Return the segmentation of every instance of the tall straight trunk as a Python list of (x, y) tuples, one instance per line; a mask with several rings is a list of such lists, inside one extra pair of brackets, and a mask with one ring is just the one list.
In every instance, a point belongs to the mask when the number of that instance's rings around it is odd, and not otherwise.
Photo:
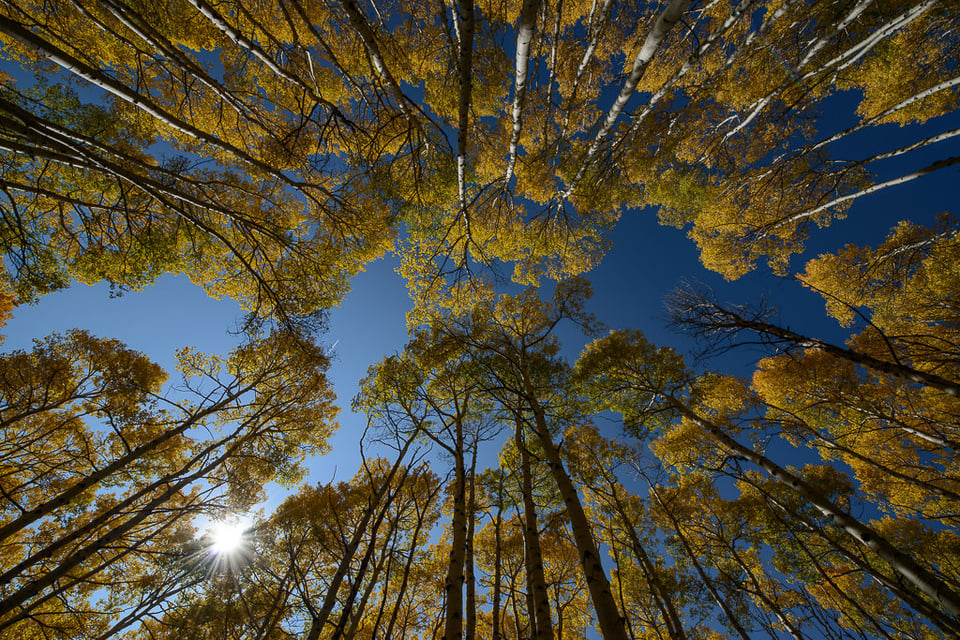
[(523, 434), (522, 421), (517, 417), (515, 438), (521, 461), (522, 489), (524, 509), (524, 532), (526, 569), (529, 595), (532, 607), (531, 624), (535, 632), (530, 636), (536, 640), (553, 640), (549, 598), (546, 588), (542, 555), (539, 538), (539, 527), (533, 495), (532, 476), (528, 452)]
[(491, 640), (501, 640), (500, 618), (501, 596), (501, 539), (503, 492), (503, 474), (499, 473), (497, 504), (497, 512), (494, 524), (494, 575), (492, 589), (492, 627)]
[[(63, 566), (57, 567), (55, 579), (46, 582), (47, 575), (43, 577), (43, 584), (38, 585), (35, 594), (50, 586), (51, 590), (20, 608), (16, 615), (3, 619), (4, 614), (11, 612), (6, 607), (4, 612), (0, 614), (0, 631), (25, 620), (36, 620), (36, 615), (32, 611), (50, 601), (64, 602), (68, 599), (64, 594), (78, 585), (83, 584), (90, 585), (94, 583), (94, 577), (130, 554), (149, 544), (162, 533), (178, 523), (184, 514), (180, 513), (168, 519), (147, 535), (90, 569), (81, 568), (72, 574)], [(98, 548), (84, 558), (101, 553), (105, 544), (108, 549), (116, 550), (112, 543), (117, 542), (117, 538), (112, 536), (113, 532), (99, 541)], [(71, 565), (70, 569), (78, 569), (78, 562)], [(195, 515), (199, 509), (194, 509), (191, 515)], [(89, 545), (82, 553), (86, 553), (90, 549)], [(7, 638), (6, 634), (0, 633), (0, 637)]]
[[(795, 72), (799, 73), (823, 47), (827, 45), (832, 37), (842, 32), (867, 9), (874, 0), (860, 0), (849, 13), (840, 20), (831, 32), (813, 42), (802, 60), (795, 68)], [(755, 103), (753, 108), (749, 114), (741, 119), (737, 126), (723, 137), (721, 144), (746, 127), (759, 116), (762, 111), (773, 102), (780, 93), (787, 88), (794, 85), (795, 81), (792, 79), (779, 85)], [(800, 83), (805, 83), (818, 75), (826, 72), (843, 60), (845, 56), (840, 56), (827, 63), (827, 65), (806, 72), (796, 80)], [(855, 47), (854, 52), (860, 49)]]
[(575, 190), (593, 161), (604, 141), (613, 129), (616, 122), (646, 71), (657, 50), (673, 26), (680, 21), (683, 14), (692, 4), (692, 0), (672, 0), (652, 27), (634, 61), (631, 71), (593, 140), (577, 172), (566, 192), (567, 196), (571, 195)]
[(662, 83), (659, 89), (649, 97), (643, 109), (639, 112), (635, 112), (627, 134), (619, 140), (631, 140), (644, 121), (653, 111), (655, 106), (661, 99), (673, 95), (673, 87), (691, 70), (700, 66), (700, 61), (709, 50), (716, 44), (721, 42), (723, 37), (742, 19), (752, 13), (754, 6), (759, 5), (759, 0), (741, 0), (730, 16), (695, 49), (681, 67)]
[[(386, 571), (381, 586), (382, 587), (379, 605), (377, 609), (377, 613), (372, 626), (372, 637), (376, 637), (378, 631), (385, 615), (388, 604), (389, 590), (391, 583), (394, 565), (393, 559), (389, 558), (387, 561)], [(399, 534), (399, 529), (395, 528), (391, 548), (396, 550), (397, 538)], [(349, 637), (352, 637), (356, 631), (356, 625), (351, 630)]]
[[(900, 471), (861, 453), (847, 447), (826, 436), (819, 430), (795, 416), (790, 416), (793, 424), (803, 428), (817, 447), (827, 449), (843, 458), (851, 458), (870, 466), (893, 479), (924, 491), (953, 501), (960, 504), (960, 494), (938, 486), (930, 481), (923, 480)], [(957, 516), (950, 513), (940, 516), (928, 514), (924, 517), (932, 519), (939, 518), (946, 520)], [(770, 404), (773, 409), (780, 409), (775, 405)]]
[(613, 4), (613, 0), (604, 0), (596, 23), (594, 23), (594, 12), (592, 8), (588, 24), (588, 31), (590, 35), (590, 40), (578, 66), (571, 87), (567, 101), (568, 106), (565, 112), (557, 142), (557, 150), (558, 154), (562, 145), (560, 143), (566, 136), (569, 124), (570, 114), (575, 105), (580, 82), (586, 71), (593, 57), (608, 20)]
[(805, 151), (811, 152), (815, 151), (851, 134), (876, 124), (885, 118), (907, 107), (942, 91), (948, 90), (960, 84), (960, 76), (957, 76), (912, 95), (872, 117), (860, 121), (850, 127), (823, 139)]
[(513, 123), (509, 147), (508, 161), (504, 179), (505, 186), (509, 186), (516, 162), (518, 145), (522, 129), (524, 107), (527, 89), (529, 52), (534, 33), (536, 19), (540, 4), (540, 0), (523, 0), (518, 23), (516, 27), (517, 36), (516, 43), (515, 63), (514, 96), (512, 108), (512, 119)]
[[(458, 200), (461, 214), (466, 215), (466, 159), (468, 143), (469, 119), (472, 100), (472, 69), (475, 25), (474, 0), (459, 0), (456, 4), (457, 11), (456, 22), (460, 39), (458, 70), (459, 88), (457, 154)], [(469, 237), (469, 226), (466, 231)]]
[(451, 547), (445, 586), (447, 604), (444, 627), (444, 640), (461, 640), (463, 632), (463, 601), (464, 569), (467, 540), (466, 478), (465, 463), (463, 458), (464, 444), (462, 419), (458, 416), (456, 420), (455, 429), (456, 445), (454, 449), (455, 474), (453, 498), (454, 502), (451, 526)]
[(340, 0), (340, 4), (346, 13), (356, 33), (366, 50), (369, 61), (381, 79), (391, 90), (397, 103), (397, 107), (407, 116), (411, 116), (408, 105), (409, 100), (401, 88), (383, 59), (379, 49), (376, 36), (363, 14), (357, 7), (356, 0)]
[(703, 418), (677, 399), (668, 395), (668, 400), (677, 411), (712, 434), (722, 445), (762, 469), (777, 481), (785, 484), (815, 507), (834, 524), (882, 558), (908, 582), (943, 608), (954, 618), (954, 627), (960, 631), (960, 621), (955, 620), (960, 616), (960, 596), (929, 570), (919, 564), (910, 556), (894, 546), (883, 537), (835, 504), (811, 486), (801, 477), (782, 468), (765, 456), (741, 444), (728, 435), (717, 425)]
[[(202, 575), (198, 576), (194, 575), (189, 570), (182, 573), (174, 586), (151, 594), (149, 602), (140, 603), (105, 631), (97, 636), (90, 636), (91, 640), (110, 640), (118, 637), (122, 631), (135, 624), (142, 624), (142, 620), (151, 614), (151, 610), (155, 611), (164, 605), (172, 601), (179, 594), (183, 592), (189, 592), (195, 587), (205, 582), (207, 578)], [(277, 594), (285, 601), (289, 594), (289, 590), (285, 590), (285, 594)], [(262, 640), (263, 635), (258, 635), (252, 640)], [(283, 590), (283, 582), (279, 587)]]
[(277, 586), (273, 601), (267, 614), (264, 618), (256, 633), (253, 640), (263, 640), (270, 637), (286, 612), (286, 604), (293, 592), (292, 588), (287, 586), (293, 574), (293, 568), (291, 565), (284, 574), (280, 582)]
[(608, 579), (602, 565), (601, 557), (591, 532), (591, 526), (587, 518), (577, 491), (565, 470), (558, 450), (554, 444), (546, 423), (545, 413), (537, 398), (525, 368), (520, 368), (526, 397), (533, 415), (537, 433), (543, 447), (548, 464), (563, 500), (584, 574), (587, 582), (602, 634), (605, 640), (628, 640), (624, 618), (618, 608)]
[[(42, 602), (70, 587), (64, 585), (37, 601), (26, 603), (29, 599), (39, 595), (43, 590), (62, 582), (69, 582), (69, 578), (82, 563), (94, 556), (114, 547), (125, 535), (140, 525), (186, 487), (221, 465), (234, 453), (234, 447), (193, 473), (169, 485), (165, 490), (141, 507), (136, 509), (136, 515), (110, 530), (93, 542), (79, 549), (60, 561), (55, 569), (38, 576), (30, 582), (25, 584), (0, 601), (0, 620), (18, 608), (22, 615), (9, 618), (0, 623), (0, 631), (28, 616), (30, 611)], [(104, 568), (137, 549), (135, 545), (126, 548), (100, 566)], [(24, 562), (39, 560), (38, 556), (48, 555), (47, 547)], [(90, 578), (102, 569), (97, 568), (84, 573), (83, 579)], [(22, 562), (14, 571), (22, 571)]]
[(465, 575), (466, 598), (465, 629), (464, 636), (466, 640), (473, 640), (476, 636), (476, 619), (477, 615), (476, 598), (476, 584), (474, 546), (474, 540), (476, 517), (476, 478), (477, 446), (474, 446), (469, 474), (469, 487), (467, 499), (467, 527), (465, 545), (466, 554), (464, 571)]
[[(529, 626), (531, 633), (524, 636), (523, 629), (520, 623), (520, 613), (517, 601), (516, 579), (514, 575), (514, 579), (511, 583), (511, 608), (513, 613), (515, 636), (518, 640), (522, 638), (532, 636), (533, 625), (531, 617)], [(531, 594), (527, 593), (528, 599), (532, 598)]]

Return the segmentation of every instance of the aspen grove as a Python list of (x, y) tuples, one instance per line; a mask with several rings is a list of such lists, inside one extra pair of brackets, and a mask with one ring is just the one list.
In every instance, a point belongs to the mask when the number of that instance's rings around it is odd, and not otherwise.
[[(183, 344), (171, 372), (131, 346), (82, 326), (0, 354), (0, 639), (476, 640), (930, 639), (960, 636), (960, 238), (952, 212), (930, 208), (923, 186), (960, 168), (960, 2), (934, 0), (0, 0), (0, 323), (76, 283), (108, 283), (115, 292), (147, 291), (165, 275), (183, 275), (211, 297), (233, 300), (243, 311), (229, 354)], [(607, 327), (591, 305), (591, 282), (626, 216), (656, 217), (662, 237), (684, 235), (699, 254), (700, 271), (747, 282), (758, 274), (816, 296), (841, 339), (781, 323), (760, 292), (732, 302), (691, 277), (668, 298), (621, 302), (666, 311), (678, 344), (655, 344), (637, 327)], [(406, 346), (369, 365), (353, 400), (332, 393), (328, 320), (358, 274), (379, 260), (393, 260), (410, 293)], [(350, 409), (364, 422), (352, 438), (362, 462), (339, 480), (304, 482)], [(275, 504), (249, 521), (233, 555), (216, 547), (208, 523), (255, 508), (269, 487)], [(870, 209), (896, 192), (912, 194), (893, 224), (874, 220)]]

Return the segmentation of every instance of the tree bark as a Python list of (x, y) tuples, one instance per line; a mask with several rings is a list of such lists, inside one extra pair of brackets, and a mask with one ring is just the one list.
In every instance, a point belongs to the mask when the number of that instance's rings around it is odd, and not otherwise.
[(539, 10), (540, 0), (523, 0), (519, 21), (516, 27), (517, 32), (515, 62), (514, 96), (512, 108), (512, 130), (509, 145), (509, 153), (507, 166), (504, 178), (504, 184), (508, 187), (512, 177), (517, 156), (518, 145), (522, 129), (524, 107), (527, 88), (529, 51), (534, 32), (537, 14)]
[(595, 542), (591, 533), (591, 527), (584, 511), (578, 494), (563, 466), (559, 452), (553, 442), (547, 426), (545, 414), (536, 396), (526, 370), (521, 370), (526, 399), (533, 414), (536, 433), (541, 442), (550, 468), (563, 500), (578, 551), (583, 572), (587, 582), (604, 640), (627, 640), (625, 621), (617, 606)]
[(536, 640), (553, 640), (549, 596), (546, 589), (542, 554), (539, 539), (539, 527), (533, 495), (532, 476), (521, 420), (517, 418), (516, 423), (516, 444), (520, 455), (521, 465), (524, 512), (524, 531), (526, 570), (532, 608), (530, 621), (535, 633), (530, 636)]

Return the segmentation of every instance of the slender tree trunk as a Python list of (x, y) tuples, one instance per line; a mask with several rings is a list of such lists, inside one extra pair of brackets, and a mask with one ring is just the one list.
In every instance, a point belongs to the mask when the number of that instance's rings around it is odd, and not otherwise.
[[(952, 396), (960, 396), (960, 384), (933, 373), (921, 371), (898, 362), (889, 362), (855, 350), (803, 335), (771, 323), (749, 318), (704, 298), (697, 297), (687, 300), (679, 299), (676, 323), (688, 326), (700, 331), (718, 331), (734, 332), (748, 330), (797, 347), (818, 349), (843, 360), (867, 367), (881, 373), (940, 390)], [(891, 353), (895, 359), (897, 354)]]
[(535, 632), (530, 636), (536, 640), (553, 640), (549, 598), (546, 588), (542, 555), (539, 539), (539, 527), (533, 495), (532, 477), (528, 452), (523, 434), (522, 421), (517, 417), (515, 435), (517, 447), (520, 454), (524, 510), (524, 531), (526, 568), (529, 595), (532, 608), (531, 613), (531, 625)]
[(652, 594), (663, 616), (670, 636), (675, 640), (686, 640), (686, 636), (680, 619), (669, 593), (657, 573), (656, 567), (644, 548), (629, 516), (617, 493), (617, 489), (611, 484), (611, 492), (617, 512), (620, 516), (632, 550), (651, 589)]
[(836, 592), (848, 602), (883, 635), (888, 636), (879, 623), (874, 619), (873, 615), (863, 609), (856, 597), (851, 597), (843, 587), (836, 585), (832, 577), (822, 568), (818, 554), (810, 550), (795, 530), (783, 517), (783, 513), (789, 513), (800, 520), (807, 530), (816, 532), (831, 548), (864, 573), (870, 576), (930, 621), (947, 635), (957, 635), (956, 625), (945, 613), (924, 599), (915, 592), (907, 590), (896, 578), (891, 578), (878, 570), (865, 561), (861, 554), (855, 553), (835, 540), (816, 523), (791, 510), (784, 504), (750, 479), (746, 479), (767, 501), (770, 514), (788, 529), (796, 545), (800, 547), (815, 566), (819, 574), (835, 588)]
[[(426, 517), (431, 504), (440, 489), (440, 483), (436, 489), (428, 498), (424, 505), (422, 510), (418, 510), (417, 521), (410, 542), (410, 549), (405, 563), (403, 576), (398, 590), (396, 602), (394, 607), (383, 638), (393, 638), (395, 625), (398, 618), (398, 614), (409, 583), (410, 572), (419, 549), (419, 538), (426, 523)], [(374, 629), (374, 638), (379, 637)]]
[(458, 113), (457, 173), (458, 177), (458, 200), (461, 212), (466, 216), (466, 160), (470, 110), (472, 102), (472, 67), (474, 40), (474, 0), (459, 0), (456, 4), (458, 15), (455, 20), (459, 26), (460, 44), (458, 74), (460, 87)]
[(475, 445), (472, 452), (472, 457), (469, 475), (469, 489), (467, 499), (467, 527), (465, 545), (466, 552), (465, 565), (466, 600), (465, 627), (464, 640), (474, 640), (476, 635), (476, 623), (477, 615), (474, 540), (476, 517), (476, 478), (477, 446)]
[[(85, 571), (81, 566), (79, 572), (70, 573), (84, 560), (103, 551), (103, 547), (93, 549), (91, 553), (86, 553), (93, 545), (86, 547), (81, 553), (71, 557), (71, 566), (63, 571), (62, 565), (55, 570), (56, 576), (52, 581), (45, 580), (34, 589), (33, 583), (27, 585), (33, 595), (40, 593), (46, 586), (52, 589), (24, 606), (20, 606), (17, 614), (4, 620), (3, 616), (11, 612), (4, 603), (0, 615), (0, 631), (27, 619), (36, 619), (33, 610), (52, 600), (60, 602), (67, 601), (62, 595), (79, 584), (92, 585), (94, 577), (122, 559), (150, 542), (161, 533), (177, 523), (186, 514), (180, 513), (168, 519), (147, 535), (137, 540), (93, 568)], [(112, 531), (109, 540), (100, 539), (105, 546), (117, 542), (124, 531), (114, 537)], [(19, 598), (24, 589), (14, 592), (14, 599)], [(116, 550), (115, 546), (107, 546), (112, 550)], [(73, 562), (74, 558), (79, 558), (79, 562)], [(142, 523), (141, 517), (136, 524)], [(1, 633), (0, 637), (7, 637)]]
[(494, 523), (494, 575), (492, 589), (492, 625), (491, 640), (501, 640), (501, 614), (500, 610), (501, 604), (501, 538), (503, 497), (503, 473), (498, 473), (497, 513)]
[[(170, 128), (195, 140), (205, 143), (245, 162), (252, 168), (308, 195), (304, 189), (305, 185), (298, 183), (291, 177), (253, 156), (249, 152), (219, 138), (168, 112), (151, 98), (120, 83), (64, 51), (54, 44), (42, 39), (16, 22), (0, 15), (0, 31), (70, 72), (136, 107)], [(309, 185), (322, 192), (326, 191), (319, 185)]]
[(398, 107), (405, 115), (410, 116), (408, 105), (409, 101), (382, 58), (375, 34), (356, 5), (356, 0), (340, 0), (340, 4), (347, 14), (351, 24), (366, 50), (371, 65), (393, 93)]
[(371, 498), (369, 509), (365, 510), (363, 516), (355, 529), (352, 537), (344, 551), (343, 557), (332, 577), (325, 597), (320, 609), (313, 618), (306, 640), (318, 640), (336, 603), (339, 590), (370, 521), (376, 512), (378, 521), (384, 517), (391, 501), (400, 488), (389, 494), (387, 503), (377, 508), (390, 490), (390, 486), (407, 452), (419, 433), (417, 428), (404, 444), (383, 483)]
[[(371, 540), (366, 554), (357, 573), (338, 625), (332, 636), (331, 640), (339, 640), (343, 638), (350, 640), (355, 637), (356, 632), (362, 619), (369, 597), (377, 586), (380, 575), (386, 564), (389, 570), (390, 545), (385, 544), (381, 550), (378, 558), (374, 565), (373, 571), (366, 583), (360, 600), (356, 607), (353, 606), (361, 584), (368, 569), (369, 563), (375, 553), (376, 540), (380, 537), (376, 529), (371, 532)], [(396, 537), (397, 517), (391, 521), (390, 527), (392, 531), (383, 537), (392, 537), (395, 543)], [(349, 628), (345, 627), (349, 621)]]
[(141, 459), (165, 443), (188, 430), (205, 417), (225, 407), (240, 396), (252, 388), (248, 385), (229, 394), (215, 403), (198, 411), (185, 420), (178, 427), (165, 431), (161, 435), (130, 450), (124, 455), (83, 478), (57, 496), (22, 513), (16, 518), (0, 527), (0, 540), (3, 540), (72, 501), (85, 491), (132, 463)]
[(236, 46), (247, 50), (262, 64), (266, 66), (272, 73), (305, 91), (317, 104), (321, 104), (329, 108), (343, 122), (352, 128), (356, 128), (354, 124), (345, 117), (336, 106), (326, 100), (318, 93), (317, 88), (305, 82), (300, 78), (278, 65), (270, 55), (262, 49), (259, 44), (243, 35), (240, 31), (231, 26), (206, 0), (186, 0)]
[(742, 589), (758, 600), (767, 611), (773, 615), (795, 640), (805, 640), (805, 636), (795, 626), (788, 615), (782, 609), (779, 604), (773, 601), (766, 593), (767, 588), (758, 581), (750, 565), (744, 561), (737, 551), (735, 543), (726, 544), (728, 557), (732, 558), (746, 575), (753, 588), (749, 589), (741, 585)]
[[(69, 576), (79, 566), (89, 558), (110, 548), (126, 534), (141, 524), (188, 485), (223, 464), (226, 459), (234, 453), (234, 447), (193, 473), (169, 485), (168, 488), (136, 510), (135, 515), (101, 536), (95, 541), (81, 548), (59, 561), (56, 568), (36, 577), (0, 601), (0, 620), (18, 608), (25, 615), (40, 602), (24, 604), (30, 599)], [(51, 547), (61, 548), (64, 543), (62, 539), (56, 543), (40, 551), (7, 573), (16, 575), (31, 565), (53, 553)], [(105, 566), (135, 550), (133, 546), (119, 553), (108, 561)], [(9, 618), (0, 624), (0, 630), (16, 622), (19, 618)], [(71, 540), (76, 538), (79, 531), (92, 528), (88, 525), (68, 536)], [(98, 570), (87, 572), (87, 576), (93, 576)], [(3, 578), (3, 583), (7, 583), (11, 578)]]
[(876, 124), (881, 120), (903, 109), (932, 95), (952, 88), (960, 84), (960, 75), (917, 93), (905, 99), (873, 117), (863, 120), (852, 126), (822, 140), (811, 147), (809, 151), (815, 151), (851, 134)]
[[(834, 452), (840, 456), (856, 460), (872, 467), (894, 480), (910, 485), (928, 493), (960, 503), (960, 495), (953, 491), (938, 486), (929, 481), (926, 481), (899, 471), (845, 446), (840, 444), (824, 435), (818, 430), (808, 424), (803, 420), (791, 415), (793, 422), (809, 433), (815, 445)], [(926, 515), (930, 519), (938, 518), (946, 519), (958, 517), (952, 514)], [(773, 405), (768, 405), (780, 411), (788, 412)]]
[(698, 575), (702, 584), (706, 587), (715, 603), (720, 607), (731, 627), (735, 630), (742, 640), (752, 640), (740, 621), (739, 616), (735, 614), (713, 584), (713, 580), (708, 576), (696, 553), (687, 539), (680, 524), (664, 502), (658, 490), (654, 484), (642, 471), (638, 470), (647, 482), (651, 492), (664, 513), (670, 521), (672, 527), (683, 549)]
[(532, 411), (538, 436), (542, 445), (550, 468), (564, 503), (579, 555), (583, 572), (587, 582), (604, 640), (627, 640), (625, 621), (618, 608), (602, 564), (602, 560), (591, 532), (591, 527), (584, 511), (578, 494), (563, 466), (559, 452), (553, 443), (546, 422), (545, 414), (537, 399), (526, 372), (522, 369), (523, 383), (528, 401)]
[(652, 27), (634, 61), (631, 71), (593, 140), (577, 172), (566, 192), (568, 196), (574, 192), (606, 138), (612, 130), (616, 122), (646, 71), (657, 50), (673, 26), (680, 21), (683, 14), (692, 4), (692, 0), (672, 0)]
[(464, 456), (464, 443), (462, 419), (458, 416), (456, 420), (455, 429), (456, 445), (454, 449), (455, 476), (453, 498), (453, 516), (451, 524), (451, 547), (445, 586), (447, 604), (444, 628), (444, 640), (460, 640), (463, 635), (463, 606), (464, 568), (466, 555), (467, 534), (466, 475)]
[[(49, 581), (51, 577), (67, 571), (101, 549), (108, 543), (107, 538), (114, 540), (150, 515), (149, 511), (158, 507), (171, 498), (181, 489), (211, 471), (231, 456), (240, 446), (255, 435), (240, 436), (243, 430), (248, 424), (244, 423), (230, 435), (203, 449), (176, 471), (169, 473), (137, 491), (76, 529), (50, 543), (0, 575), (0, 584), (6, 584), (37, 563), (53, 557), (59, 550), (92, 534), (115, 518), (119, 518), (130, 511), (136, 511), (137, 515), (103, 536), (99, 543), (93, 543), (61, 562), (60, 567), (20, 589), (25, 592), (38, 593)], [(211, 462), (203, 463), (204, 459), (215, 451), (228, 445), (227, 450)], [(149, 499), (150, 494), (166, 487), (159, 497)], [(136, 503), (143, 499), (149, 500), (146, 506), (137, 508)], [(188, 469), (202, 463), (202, 468), (190, 473)], [(5, 613), (3, 601), (0, 601), (0, 616)]]
[(950, 167), (960, 163), (960, 156), (954, 156), (949, 158), (942, 159), (914, 172), (881, 182), (872, 185), (863, 189), (837, 197), (819, 206), (796, 213), (764, 226), (757, 231), (757, 238), (761, 239), (768, 236), (773, 232), (783, 227), (801, 222), (837, 205), (847, 202), (889, 187), (905, 183), (942, 169)]
[(570, 112), (575, 107), (577, 94), (580, 83), (595, 52), (601, 36), (607, 23), (611, 9), (613, 5), (613, 0), (605, 0), (595, 25), (593, 21), (593, 9), (588, 26), (590, 34), (590, 41), (578, 66), (571, 88), (558, 140), (558, 152), (559, 154), (560, 143), (566, 136), (569, 124)]
[(516, 162), (518, 145), (522, 129), (528, 74), (528, 62), (531, 42), (533, 38), (537, 14), (540, 6), (540, 0), (523, 0), (519, 20), (516, 26), (517, 38), (516, 43), (515, 66), (514, 95), (512, 113), (513, 126), (509, 143), (509, 155), (504, 180), (505, 186), (509, 186)]
[(292, 594), (292, 589), (287, 586), (292, 574), (292, 566), (287, 571), (278, 585), (273, 599), (273, 603), (264, 618), (253, 640), (262, 640), (270, 636), (283, 617), (285, 612), (287, 602)]

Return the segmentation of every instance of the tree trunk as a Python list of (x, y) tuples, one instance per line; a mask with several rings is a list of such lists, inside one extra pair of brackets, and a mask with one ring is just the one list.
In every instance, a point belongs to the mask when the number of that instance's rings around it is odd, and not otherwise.
[(537, 435), (541, 442), (550, 468), (564, 503), (579, 555), (583, 572), (587, 582), (604, 640), (627, 640), (625, 621), (617, 606), (608, 580), (602, 565), (601, 557), (591, 533), (591, 527), (584, 511), (578, 494), (563, 466), (559, 453), (552, 440), (546, 422), (545, 414), (535, 395), (527, 374), (523, 371), (523, 379), (526, 395), (535, 420)]
[(474, 446), (469, 474), (469, 489), (467, 499), (467, 527), (465, 545), (466, 554), (465, 563), (466, 608), (465, 619), (465, 640), (474, 640), (476, 636), (476, 620), (477, 616), (475, 563), (474, 556), (474, 538), (476, 518), (476, 478), (477, 446)]
[(749, 635), (741, 624), (739, 617), (732, 610), (716, 589), (711, 578), (707, 575), (705, 570), (699, 561), (697, 553), (695, 553), (683, 532), (679, 523), (663, 501), (655, 485), (640, 471), (647, 482), (651, 492), (660, 506), (663, 512), (668, 518), (683, 549), (698, 575), (702, 583), (707, 589), (715, 603), (720, 607), (731, 626), (743, 640), (751, 640)]
[(461, 640), (463, 632), (463, 603), (464, 569), (467, 540), (466, 474), (464, 458), (463, 426), (461, 417), (457, 416), (455, 426), (456, 445), (454, 451), (455, 473), (453, 499), (453, 518), (450, 526), (451, 534), (451, 549), (445, 585), (447, 604), (443, 640)]
[[(394, 477), (410, 447), (419, 433), (418, 428), (405, 442), (382, 485), (371, 498), (370, 505), (357, 525), (353, 535), (344, 551), (344, 555), (334, 574), (331, 579), (324, 601), (320, 609), (314, 617), (307, 635), (307, 640), (318, 640), (335, 605), (340, 586), (347, 573), (354, 554), (358, 548), (368, 525), (383, 497), (387, 494)], [(395, 493), (388, 497), (387, 503), (380, 508), (377, 517), (378, 521), (383, 518)]]
[(590, 146), (566, 192), (568, 196), (574, 192), (589, 167), (604, 141), (611, 131), (644, 74), (660, 45), (674, 25), (679, 22), (683, 14), (692, 5), (692, 0), (672, 0), (652, 27), (634, 61), (631, 71), (593, 140)]
[(622, 520), (630, 545), (646, 579), (656, 602), (661, 611), (670, 637), (674, 640), (686, 640), (684, 629), (671, 597), (657, 573), (656, 566), (646, 552), (642, 544), (631, 520), (618, 496), (616, 487), (611, 483), (611, 492), (615, 503), (615, 507)]
[(190, 429), (201, 419), (221, 409), (251, 389), (249, 385), (229, 394), (209, 407), (205, 407), (185, 420), (177, 427), (166, 431), (157, 437), (136, 447), (107, 465), (88, 475), (55, 497), (22, 513), (16, 518), (0, 527), (0, 541), (3, 540), (72, 501), (82, 493), (130, 464), (137, 461), (166, 442)]
[(530, 45), (533, 37), (536, 19), (540, 4), (540, 0), (523, 0), (519, 21), (516, 27), (517, 37), (516, 42), (514, 96), (512, 110), (512, 131), (509, 143), (509, 155), (503, 184), (507, 188), (512, 177), (517, 156), (518, 145), (522, 128), (523, 112), (527, 87), (528, 63)]
[(492, 627), (491, 640), (501, 640), (501, 614), (500, 610), (501, 604), (501, 539), (503, 492), (503, 474), (499, 473), (499, 478), (497, 504), (497, 512), (494, 524), (494, 573), (492, 589)]
[(546, 588), (542, 555), (539, 539), (539, 527), (533, 495), (532, 478), (529, 460), (529, 454), (526, 447), (521, 419), (517, 418), (516, 423), (516, 444), (520, 455), (521, 465), (524, 512), (524, 532), (526, 569), (529, 595), (532, 607), (531, 616), (531, 625), (535, 632), (530, 635), (536, 640), (553, 640), (549, 598)]

